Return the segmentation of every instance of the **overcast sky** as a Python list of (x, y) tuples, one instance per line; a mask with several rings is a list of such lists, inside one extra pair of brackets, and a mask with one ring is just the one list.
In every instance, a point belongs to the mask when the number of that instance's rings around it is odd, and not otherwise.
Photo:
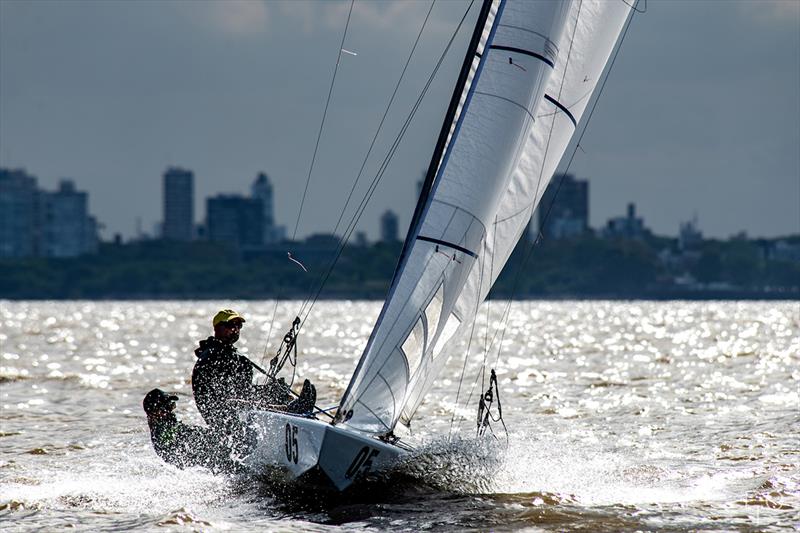
[[(245, 193), (258, 172), (265, 171), (275, 184), (277, 221), (292, 235), (350, 2), (172, 1), (0, 1), (0, 166), (27, 169), (47, 189), (66, 176), (90, 193), (90, 210), (105, 226), (104, 235), (134, 235), (138, 217), (148, 233), (161, 218), (161, 176), (168, 165), (182, 166), (195, 171), (197, 220), (204, 218), (204, 198), (215, 193)], [(648, 1), (646, 13), (636, 15), (571, 170), (590, 182), (590, 223), (597, 228), (635, 202), (647, 225), (659, 234), (676, 235), (679, 223), (697, 215), (700, 227), (707, 236), (726, 237), (743, 230), (752, 236), (776, 236), (800, 232), (800, 7), (799, 1)], [(332, 230), (430, 3), (422, 0), (411, 3), (356, 1), (344, 47), (358, 55), (343, 55), (297, 236)], [(407, 225), (415, 200), (415, 184), (426, 167), (470, 29), (465, 27), (385, 174), (360, 226), (375, 238), (379, 214), (391, 207)], [(438, 0), (361, 181), (360, 196), (374, 175), (468, 3)]]

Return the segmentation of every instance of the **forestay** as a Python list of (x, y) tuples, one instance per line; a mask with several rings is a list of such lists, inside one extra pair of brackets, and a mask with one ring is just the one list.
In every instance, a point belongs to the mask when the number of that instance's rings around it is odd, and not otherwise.
[(337, 423), (358, 431), (379, 435), (390, 432), (399, 420), (408, 422), (445, 361), (448, 340), (468, 327), (527, 223), (563, 153), (598, 80), (630, 8), (622, 2), (536, 2), (511, 0), (497, 4), (495, 16), (488, 17), (470, 81), (461, 95), (462, 106), (419, 221), (410, 231), (403, 259), (392, 282), (388, 298), (337, 413)]

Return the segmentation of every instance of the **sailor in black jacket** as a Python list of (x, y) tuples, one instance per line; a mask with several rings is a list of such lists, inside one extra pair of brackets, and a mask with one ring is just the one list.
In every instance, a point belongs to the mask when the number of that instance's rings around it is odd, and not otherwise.
[(248, 406), (302, 414), (312, 412), (316, 399), (315, 387), (306, 380), (299, 398), (292, 402), (288, 386), (283, 380), (272, 381), (264, 385), (253, 385), (254, 365), (249, 359), (238, 353), (234, 345), (239, 338), (239, 334), (245, 319), (234, 311), (228, 309), (219, 311), (213, 318), (214, 335), (201, 342), (195, 353), (198, 358), (192, 373), (192, 386), (195, 402), (203, 418), (212, 429), (228, 433), (238, 430), (239, 426), (237, 411)]

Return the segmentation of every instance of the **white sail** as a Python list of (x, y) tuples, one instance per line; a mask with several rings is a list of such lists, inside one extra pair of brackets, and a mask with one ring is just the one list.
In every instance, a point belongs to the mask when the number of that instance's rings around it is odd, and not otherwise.
[(342, 491), (363, 476), (393, 463), (408, 449), (372, 438), (391, 432), (398, 421), (407, 423), (448, 357), (448, 347), (453, 336), (467, 334), (482, 302), (520, 236), (575, 131), (630, 9), (625, 0), (576, 0), (572, 1), (488, 0), (483, 2), (439, 136), (423, 189), (387, 299), (337, 413), (334, 425), (269, 410), (252, 410), (247, 417), (253, 445), (243, 464), (260, 474), (278, 465), (289, 478), (314, 484), (327, 481)]
[[(631, 2), (620, 0), (582, 0), (573, 3), (565, 29), (558, 43), (559, 57), (545, 92), (544, 105), (540, 106), (535, 123), (528, 135), (520, 161), (506, 189), (495, 217), (483, 242), (479, 257), (454, 308), (454, 314), (463, 317), (474, 317), (478, 306), (485, 298), (526, 228), (532, 213), (538, 205), (572, 137), (595, 90), (626, 21), (632, 13)], [(403, 422), (410, 419), (444, 363), (445, 357), (434, 360), (410, 387), (404, 410)], [(472, 321), (464, 320), (456, 334), (457, 338), (468, 334)]]
[[(474, 318), (474, 313), (464, 314), (455, 310), (463, 289), (481, 253), (525, 146), (528, 135), (541, 106), (555, 63), (566, 52), (557, 49), (572, 5), (569, 1), (538, 2), (508, 1), (499, 4), (476, 72), (420, 221), (410, 234), (404, 259), (393, 280), (389, 295), (337, 413), (337, 423), (358, 431), (380, 435), (391, 431), (404, 413), (405, 406), (418, 404), (417, 398), (409, 403), (411, 392), (422, 390), (412, 385), (433, 379), (431, 370), (444, 364), (443, 348), (457, 329)], [(412, 413), (405, 408), (405, 417)]]

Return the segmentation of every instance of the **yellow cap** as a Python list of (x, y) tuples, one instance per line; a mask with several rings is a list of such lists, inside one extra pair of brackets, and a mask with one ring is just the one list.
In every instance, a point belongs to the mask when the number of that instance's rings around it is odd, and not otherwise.
[(244, 323), (245, 319), (241, 315), (234, 311), (230, 309), (223, 309), (218, 312), (214, 317), (212, 323), (214, 327), (220, 323), (226, 322), (237, 319)]

